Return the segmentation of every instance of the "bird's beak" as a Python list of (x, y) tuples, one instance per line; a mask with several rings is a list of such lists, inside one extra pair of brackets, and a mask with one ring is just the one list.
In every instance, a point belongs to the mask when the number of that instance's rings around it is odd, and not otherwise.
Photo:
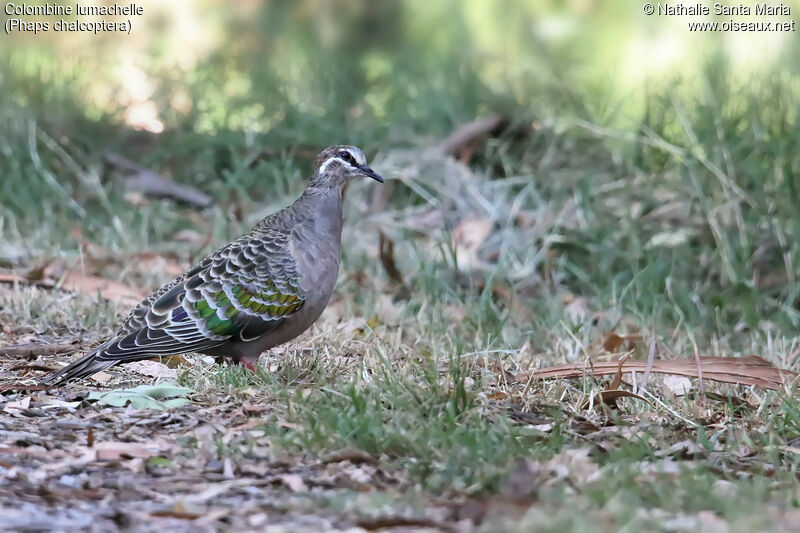
[(358, 167), (361, 173), (366, 176), (372, 178), (380, 183), (384, 183), (384, 179), (367, 165), (360, 165)]

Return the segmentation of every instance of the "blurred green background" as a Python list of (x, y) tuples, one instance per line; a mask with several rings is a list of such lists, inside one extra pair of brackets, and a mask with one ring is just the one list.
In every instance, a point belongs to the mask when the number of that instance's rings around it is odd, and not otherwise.
[[(244, 230), (254, 221), (241, 213), (262, 213), (285, 204), (304, 187), (311, 152), (328, 144), (350, 142), (377, 156), (375, 167), (396, 184), (379, 224), (398, 244), (398, 261), (410, 287), (442, 303), (485, 304), (487, 314), (475, 319), (488, 329), (487, 342), (519, 343), (541, 331), (559, 329), (571, 301), (586, 299), (588, 311), (610, 312), (610, 324), (630, 317), (633, 329), (690, 327), (721, 345), (746, 350), (777, 332), (793, 338), (798, 322), (800, 139), (797, 123), (800, 94), (799, 33), (690, 33), (687, 17), (643, 16), (641, 2), (464, 0), (375, 2), (178, 0), (173, 2), (141, 2), (145, 15), (133, 18), (132, 35), (60, 33), (2, 35), (0, 47), (0, 231), (4, 265), (22, 269), (47, 256), (77, 257), (78, 247), (70, 232), (78, 225), (83, 236), (111, 250), (164, 249), (178, 230), (212, 224), (215, 244)], [(461, 123), (496, 114), (510, 118), (512, 126), (483, 144), (468, 162), (471, 175), (480, 179), (480, 201), (446, 207), (448, 190), (440, 170), (402, 176)], [(192, 209), (165, 202), (130, 202), (120, 172), (103, 162), (111, 151), (213, 196), (218, 206), (195, 216)], [(459, 261), (420, 250), (452, 247), (451, 231), (468, 216), (489, 219), (491, 228), (463, 290), (445, 272), (459, 271)], [(372, 227), (355, 215), (350, 228), (365, 244), (345, 253), (345, 271), (366, 270), (369, 276), (386, 280), (374, 254), (378, 239)], [(439, 206), (445, 214), (438, 232), (417, 233), (404, 222), (421, 205)], [(477, 289), (501, 279), (534, 315), (521, 318), (507, 301)], [(791, 2), (792, 16), (770, 20), (793, 20), (800, 4)]]

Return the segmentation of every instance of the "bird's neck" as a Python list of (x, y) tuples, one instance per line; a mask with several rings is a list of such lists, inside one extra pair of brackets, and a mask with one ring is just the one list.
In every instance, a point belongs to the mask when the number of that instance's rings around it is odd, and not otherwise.
[(342, 187), (308, 187), (296, 202), (296, 211), (303, 214), (301, 218), (307, 220), (306, 224), (312, 227), (315, 234), (336, 240), (340, 239), (343, 215), (342, 204)]
[(343, 188), (340, 186), (309, 186), (295, 202), (300, 206), (315, 209), (327, 205), (333, 205), (337, 204), (341, 206), (343, 194), (342, 195)]

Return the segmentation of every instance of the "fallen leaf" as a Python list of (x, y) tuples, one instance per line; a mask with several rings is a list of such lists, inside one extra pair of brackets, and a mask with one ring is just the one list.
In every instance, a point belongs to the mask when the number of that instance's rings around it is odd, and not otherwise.
[(379, 255), (381, 263), (389, 278), (396, 283), (400, 285), (404, 285), (403, 277), (396, 264), (394, 252), (394, 242), (381, 231), (379, 231)]
[(582, 297), (577, 297), (579, 298), (572, 297), (569, 302), (565, 307), (566, 312), (574, 323), (578, 323), (586, 319), (589, 315), (588, 301)]
[(182, 355), (169, 355), (161, 358), (161, 362), (170, 368), (176, 368), (182, 364), (188, 365), (192, 365), (196, 364), (196, 361), (189, 359), (184, 358)]
[(122, 407), (130, 403), (135, 409), (155, 409), (164, 410), (183, 406), (192, 402), (188, 399), (178, 397), (194, 392), (193, 390), (166, 383), (153, 386), (143, 385), (130, 389), (123, 389), (101, 392), (95, 391), (90, 393), (87, 399), (96, 401), (101, 404), (109, 405), (115, 407)]
[(9, 283), (28, 283), (33, 280), (27, 278), (17, 274), (9, 273), (0, 273), (0, 282)]
[(655, 457), (664, 457), (669, 456), (674, 457), (678, 457), (682, 459), (687, 459), (703, 453), (703, 449), (694, 441), (686, 439), (678, 442), (670, 446), (669, 448), (655, 451), (654, 454)]
[(142, 271), (157, 272), (162, 272), (167, 275), (172, 277), (176, 277), (184, 273), (185, 269), (178, 261), (173, 258), (164, 256), (165, 255), (153, 252), (139, 252), (122, 258), (125, 263), (136, 264), (137, 268)]
[[(759, 356), (751, 355), (743, 357), (700, 356), (699, 363), (704, 379), (721, 382), (755, 386), (768, 389), (776, 389), (793, 384), (797, 379), (797, 373), (776, 367)], [(541, 379), (576, 378), (585, 375), (606, 375), (618, 373), (618, 361), (602, 361), (600, 362), (580, 362), (539, 369), (533, 372), (533, 377)], [(698, 363), (695, 359), (654, 360), (651, 372), (679, 375), (696, 378), (698, 373)], [(628, 359), (624, 363), (623, 371), (628, 372), (634, 371), (641, 372), (646, 368), (646, 361), (632, 360)], [(527, 383), (531, 376), (529, 372), (523, 372), (514, 377), (515, 382)]]
[(690, 379), (684, 376), (674, 375), (669, 375), (663, 378), (662, 384), (672, 395), (676, 397), (685, 395), (692, 390), (692, 383)]
[(161, 451), (159, 447), (152, 444), (133, 442), (95, 442), (93, 447), (96, 453), (96, 459), (99, 460), (113, 461), (122, 459), (137, 458), (148, 458), (159, 453)]
[(23, 358), (32, 358), (41, 355), (56, 355), (69, 353), (80, 349), (79, 341), (76, 340), (70, 343), (58, 343), (52, 344), (30, 343), (0, 347), (0, 354), (8, 357)]
[(37, 396), (37, 404), (45, 409), (52, 408), (60, 408), (73, 409), (79, 406), (81, 402), (79, 401), (66, 401), (56, 398), (45, 396)]
[(299, 474), (282, 474), (277, 478), (293, 492), (307, 492), (308, 488), (303, 479)]
[(112, 379), (112, 375), (104, 371), (100, 371), (92, 375), (89, 379), (98, 383), (105, 383)]
[(131, 370), (139, 374), (154, 378), (167, 379), (173, 380), (177, 379), (177, 371), (160, 362), (152, 360), (144, 360), (129, 363), (125, 365), (126, 369)]
[(175, 200), (202, 208), (209, 207), (214, 204), (214, 200), (206, 194), (193, 187), (178, 183), (121, 156), (110, 152), (105, 154), (106, 161), (115, 166), (133, 172), (126, 179), (126, 185), (133, 190), (155, 198), (166, 198)]
[(0, 384), (0, 392), (5, 391), (40, 391), (47, 390), (48, 387), (43, 385), (30, 385), (22, 383), (12, 383), (8, 384)]
[(517, 296), (516, 292), (512, 287), (505, 283), (500, 281), (495, 281), (492, 286), (492, 293), (503, 301), (516, 319), (521, 323), (529, 323), (533, 318), (531, 309)]
[(468, 270), (481, 263), (477, 252), (489, 236), (493, 225), (492, 221), (486, 217), (466, 216), (461, 221), (452, 231), (452, 239), (456, 252), (458, 268), (462, 270)]
[(613, 330), (607, 334), (602, 343), (603, 349), (611, 353), (615, 353), (626, 341), (632, 343), (642, 340), (642, 335), (636, 334), (619, 335)]
[(610, 331), (606, 336), (603, 341), (602, 345), (605, 350), (609, 352), (616, 352), (619, 347), (624, 342), (624, 338), (623, 338), (618, 335), (613, 331)]
[(599, 391), (595, 396), (595, 405), (600, 403), (608, 405), (614, 408), (617, 408), (616, 400), (620, 398), (627, 397), (635, 398), (643, 401), (649, 403), (645, 398), (632, 392), (621, 389), (616, 389), (612, 390), (607, 390)]
[(119, 282), (95, 276), (81, 274), (77, 272), (68, 271), (60, 279), (46, 278), (39, 279), (26, 277), (16, 274), (0, 273), (0, 282), (30, 284), (49, 289), (55, 288), (70, 292), (76, 292), (93, 296), (99, 294), (102, 298), (130, 306), (138, 304), (144, 297), (144, 293)]
[(373, 456), (361, 450), (349, 449), (345, 449), (336, 451), (321, 457), (320, 461), (324, 464), (334, 463), (348, 461), (354, 464), (357, 463), (361, 463), (378, 464), (378, 460)]
[(385, 517), (367, 518), (356, 520), (355, 525), (362, 529), (369, 531), (392, 530), (405, 530), (410, 531), (419, 530), (424, 531), (428, 530), (437, 531), (448, 530), (452, 529), (439, 522), (429, 519), (398, 516), (383, 516)]
[(491, 134), (498, 134), (507, 127), (510, 122), (508, 118), (498, 115), (477, 119), (471, 122), (460, 125), (441, 143), (440, 148), (443, 153), (453, 156), (463, 163), (468, 164), (471, 159), (474, 152)]
[(99, 294), (102, 298), (125, 305), (132, 306), (136, 305), (144, 298), (145, 294), (138, 290), (119, 282), (95, 276), (82, 274), (74, 271), (69, 271), (60, 282), (60, 288), (63, 290), (91, 295)]
[(196, 505), (187, 506), (184, 502), (178, 501), (171, 507), (161, 509), (150, 512), (150, 516), (162, 518), (174, 518), (186, 520), (195, 520), (205, 515), (205, 509), (200, 506)]
[(19, 414), (20, 411), (29, 408), (31, 400), (31, 396), (27, 396), (20, 400), (5, 403), (4, 412), (11, 414)]
[[(618, 360), (617, 370), (613, 379), (603, 390), (594, 395), (593, 402), (596, 404), (605, 404), (610, 406), (615, 409), (617, 408), (616, 400), (623, 397), (632, 397), (647, 402), (646, 399), (632, 392), (620, 389), (619, 388), (622, 382), (623, 366), (625, 362), (633, 352), (629, 352)], [(588, 407), (589, 402), (587, 401), (584, 408)]]

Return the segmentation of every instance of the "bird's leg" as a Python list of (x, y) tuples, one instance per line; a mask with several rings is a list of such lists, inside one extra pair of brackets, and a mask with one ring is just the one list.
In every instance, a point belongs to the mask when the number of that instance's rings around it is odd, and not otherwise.
[(240, 365), (246, 368), (252, 372), (256, 374), (256, 367), (254, 363), (245, 359), (233, 356), (217, 355), (213, 357), (215, 357), (215, 363), (218, 365), (222, 365), (227, 360), (230, 366), (231, 362), (235, 364)]
[(238, 363), (254, 373), (258, 373), (255, 365), (253, 362), (243, 359), (239, 359)]

